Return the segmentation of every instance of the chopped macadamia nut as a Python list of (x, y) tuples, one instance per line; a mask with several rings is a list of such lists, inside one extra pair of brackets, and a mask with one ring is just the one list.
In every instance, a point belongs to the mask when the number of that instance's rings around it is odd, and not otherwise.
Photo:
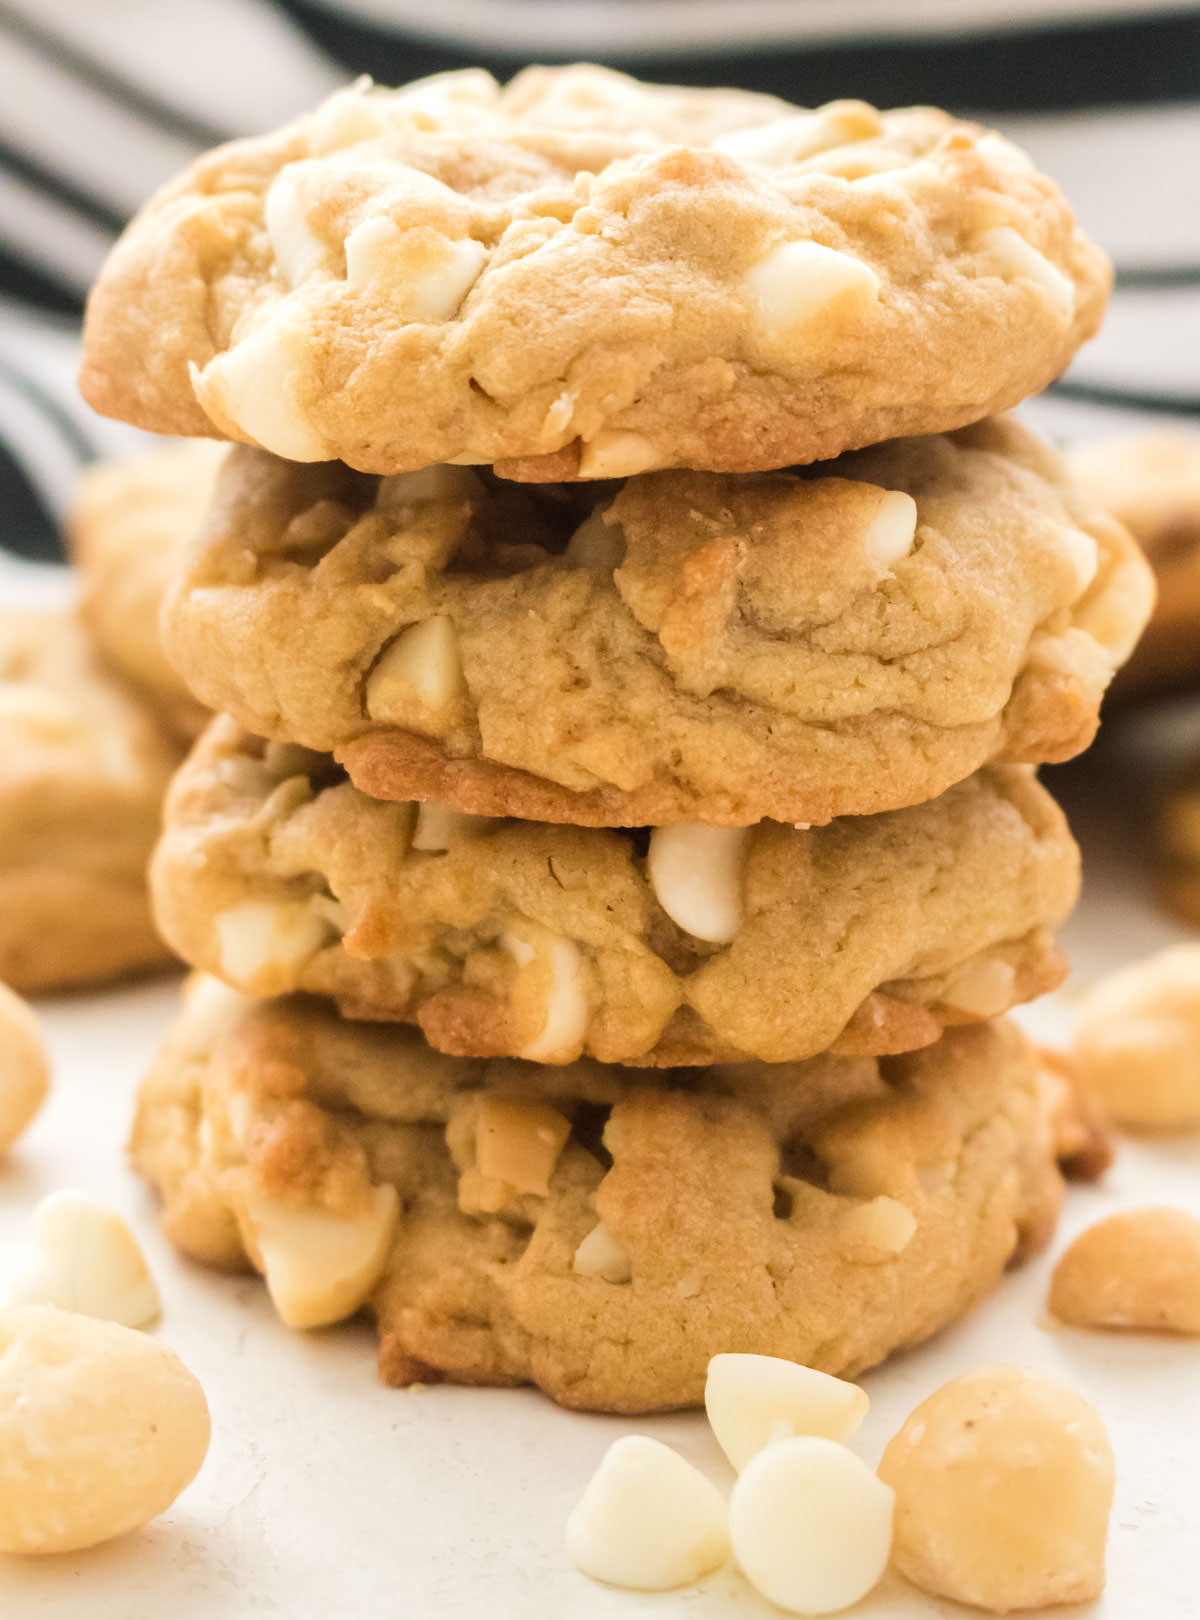
[(1076, 1392), (1017, 1367), (984, 1368), (947, 1383), (916, 1408), (887, 1446), (878, 1472), (896, 1492), (894, 1563), (909, 1580), (925, 1591), (997, 1612), (1094, 1599), (1104, 1587), (1106, 1536), (1114, 1482), (1113, 1457), (1104, 1427), (1094, 1409)]
[(567, 1063), (580, 1057), (592, 1010), (582, 953), (576, 942), (523, 918), (506, 931), (502, 943), (518, 966), (511, 994), (511, 1007), (516, 1035), (515, 1055), (539, 1063)]
[(1086, 1229), (1075, 1239), (1058, 1262), (1051, 1281), (1049, 1307), (1055, 1317), (1073, 1326), (1200, 1334), (1200, 1220), (1179, 1208), (1148, 1207), (1120, 1211)]
[(1085, 1078), (1091, 1082), (1116, 1124), (1145, 1129), (1176, 1129), (1200, 1125), (1200, 943), (1173, 947), (1123, 968), (1097, 983), (1082, 1001), (1075, 1025), (1075, 1052)]
[(799, 1435), (815, 1435), (842, 1442), (857, 1430), (870, 1407), (866, 1393), (855, 1384), (780, 1358), (743, 1353), (722, 1353), (710, 1359), (705, 1392), (706, 1413), (713, 1432), (733, 1467), (739, 1471), (766, 1445)]
[(632, 1280), (632, 1262), (626, 1250), (608, 1226), (602, 1222), (597, 1224), (580, 1243), (573, 1258), (573, 1270), (579, 1275), (599, 1278), (612, 1284), (625, 1284)]
[(550, 1178), (570, 1131), (570, 1120), (547, 1104), (520, 1102), (486, 1094), (480, 1101), (476, 1125), (476, 1167), (483, 1178), (500, 1184), (511, 1193), (545, 1196), (548, 1192)]
[(690, 1584), (722, 1565), (729, 1555), (728, 1513), (723, 1496), (707, 1478), (670, 1448), (648, 1437), (632, 1435), (617, 1440), (609, 1449), (566, 1524), (567, 1553), (584, 1574), (616, 1586), (642, 1590), (664, 1590)]
[(407, 728), (431, 736), (443, 736), (456, 721), (466, 689), (458, 647), (457, 635), (451, 619), (441, 614), (407, 627), (384, 648), (366, 681), (365, 702), (368, 714), (375, 720), (394, 720)]
[(630, 477), (660, 465), (663, 457), (656, 446), (644, 436), (634, 432), (604, 429), (581, 446), (579, 473), (583, 479), (619, 478)]
[(871, 1592), (886, 1570), (892, 1538), (893, 1494), (858, 1457), (828, 1437), (801, 1436), (767, 1445), (751, 1458), (739, 1476), (730, 1501), (730, 1532), (735, 1560), (756, 1590), (789, 1613), (824, 1616), (845, 1609)]
[(8, 1303), (12, 1305), (50, 1305), (135, 1328), (149, 1327), (162, 1313), (158, 1291), (137, 1241), (124, 1219), (77, 1190), (65, 1189), (42, 1200), (33, 1214), (33, 1252), (24, 1268), (9, 1282)]
[(0, 1311), (0, 1551), (24, 1554), (64, 1553), (92, 1546), (139, 1528), (167, 1509), (198, 1472), (210, 1442), (210, 1419), (201, 1386), (171, 1350), (153, 1338), (120, 1325), (49, 1307), (20, 1305)]
[(0, 1152), (8, 1151), (40, 1110), (49, 1089), (49, 1061), (40, 1025), (32, 1008), (5, 985), (0, 984)]

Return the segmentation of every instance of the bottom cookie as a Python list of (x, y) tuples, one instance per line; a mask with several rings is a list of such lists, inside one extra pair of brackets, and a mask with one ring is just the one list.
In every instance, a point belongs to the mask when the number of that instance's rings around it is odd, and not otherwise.
[(211, 1265), (262, 1270), (281, 1317), (298, 1328), (336, 1320), (366, 1304), (379, 1322), (381, 1375), (388, 1382), (536, 1383), (564, 1406), (631, 1413), (700, 1403), (708, 1358), (720, 1351), (762, 1352), (851, 1376), (952, 1321), (990, 1291), (1009, 1262), (1048, 1239), (1061, 1201), (1053, 1115), (1029, 1046), (1015, 1027), (1000, 1021), (952, 1029), (923, 1051), (883, 1059), (823, 1056), (798, 1064), (745, 1063), (654, 1075), (583, 1061), (560, 1067), (436, 1054), (408, 1027), (345, 1022), (324, 1003), (300, 997), (254, 1002), (200, 977), (142, 1087), (132, 1145), (135, 1168), (163, 1194), (165, 1231), (178, 1248)]

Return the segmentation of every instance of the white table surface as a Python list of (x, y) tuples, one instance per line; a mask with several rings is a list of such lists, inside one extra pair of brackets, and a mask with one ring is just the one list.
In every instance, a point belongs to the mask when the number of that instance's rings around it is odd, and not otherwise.
[[(179, 1351), (204, 1384), (215, 1417), (212, 1450), (197, 1483), (149, 1530), (94, 1552), (41, 1562), (0, 1559), (0, 1615), (32, 1620), (226, 1620), (277, 1615), (292, 1620), (675, 1620), (739, 1620), (778, 1614), (728, 1570), (687, 1591), (646, 1596), (595, 1586), (574, 1570), (563, 1553), (563, 1521), (605, 1447), (619, 1434), (641, 1429), (674, 1444), (723, 1485), (730, 1475), (699, 1414), (636, 1421), (564, 1413), (534, 1391), (390, 1390), (375, 1382), (373, 1333), (362, 1323), (301, 1337), (277, 1324), (258, 1281), (212, 1275), (175, 1257), (157, 1233), (152, 1202), (122, 1159), (133, 1089), (175, 1004), (177, 985), (166, 982), (42, 1004), (56, 1062), (53, 1099), (0, 1173), (0, 1270), (14, 1263), (35, 1200), (64, 1184), (82, 1187), (125, 1212), (144, 1243), (165, 1301), (160, 1336)], [(929, 1344), (866, 1376), (873, 1409), (854, 1445), (872, 1463), (908, 1411), (943, 1380), (985, 1362), (1019, 1361), (1079, 1388), (1103, 1413), (1119, 1461), (1107, 1596), (1089, 1613), (1105, 1620), (1183, 1620), (1200, 1614), (1200, 1342), (1090, 1334), (1047, 1327), (1043, 1309), (1049, 1269), (1071, 1235), (1106, 1211), (1140, 1201), (1170, 1202), (1200, 1212), (1200, 1136), (1150, 1143), (1127, 1141), (1102, 1187), (1072, 1190), (1052, 1251), (1009, 1278), (987, 1304)], [(1084, 902), (1067, 931), (1079, 984), (1115, 962), (1184, 935), (1150, 905), (1134, 854), (1145, 827), (1144, 774), (1114, 749), (1066, 782), (1091, 863)], [(866, 1620), (963, 1614), (890, 1578), (854, 1613)], [(1072, 995), (1070, 988), (1026, 1014), (1039, 1033), (1061, 1032)]]

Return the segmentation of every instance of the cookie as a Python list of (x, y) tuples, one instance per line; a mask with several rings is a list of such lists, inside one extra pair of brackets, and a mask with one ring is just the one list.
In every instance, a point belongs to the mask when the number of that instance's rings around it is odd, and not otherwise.
[(1149, 610), (1150, 574), (1123, 529), (1079, 501), (1054, 455), (1012, 421), (997, 420), (944, 437), (902, 441), (851, 455), (803, 475), (664, 472), (597, 489), (566, 485), (514, 488), (468, 469), (441, 467), (378, 481), (335, 463), (304, 469), (246, 448), (232, 452), (203, 538), (169, 598), (163, 626), (170, 652), (196, 693), (258, 734), (337, 751), (362, 789), (380, 798), (439, 797), (466, 811), (586, 825), (811, 821), (896, 808), (934, 796), (990, 759), (1062, 760), (1088, 744), (1111, 669), (1126, 656)]
[(155, 966), (171, 959), (151, 920), (145, 872), (158, 829), (162, 799), (177, 755), (143, 707), (100, 668), (76, 619), (67, 613), (7, 610), (0, 615), (0, 980), (26, 993), (100, 981)]
[(390, 1383), (537, 1384), (564, 1406), (630, 1412), (699, 1404), (711, 1355), (731, 1350), (777, 1355), (847, 1377), (928, 1336), (988, 1294), (1012, 1259), (1051, 1235), (1061, 1192), (1051, 1132), (1025, 1038), (1001, 1021), (950, 1031), (921, 1053), (878, 1059), (822, 1056), (778, 1070), (755, 1063), (667, 1073), (649, 1088), (637, 1072), (585, 1062), (556, 1068), (442, 1057), (404, 1027), (342, 1022), (323, 1004), (301, 998), (247, 1004), (210, 981), (198, 987), (142, 1087), (133, 1139), (135, 1168), (163, 1194), (165, 1232), (182, 1251), (210, 1265), (263, 1270), (279, 1311), (293, 1325), (318, 1325), (367, 1305), (379, 1323), (381, 1375)]
[(1026, 767), (990, 768), (920, 807), (808, 829), (767, 821), (745, 830), (698, 826), (622, 831), (463, 817), (439, 805), (376, 801), (356, 790), (329, 757), (258, 741), (222, 718), (207, 732), (173, 784), (152, 876), (159, 925), (184, 959), (255, 995), (301, 990), (335, 997), (348, 1016), (417, 1021), (435, 1047), (460, 1054), (568, 1062), (586, 1053), (606, 1062), (667, 1065), (747, 1055), (771, 1062), (804, 1058), (826, 1049), (874, 1053), (926, 1045), (949, 1023), (994, 1015), (1057, 984), (1064, 968), (1048, 934), (1068, 913), (1078, 890), (1078, 854), (1060, 812)]
[(1163, 790), (1157, 818), (1154, 860), (1158, 892), (1167, 909), (1184, 922), (1200, 927), (1200, 762), (1176, 770)]
[(203, 441), (180, 444), (117, 462), (97, 464), (84, 473), (66, 518), (70, 553), (83, 581), (79, 613), (102, 658), (126, 680), (183, 739), (198, 736), (209, 718), (165, 655), (159, 631), (161, 604), (169, 582), (181, 565), (184, 551), (199, 529), (213, 492), (217, 470), (226, 453), (223, 446)]
[(278, 132), (216, 149), (150, 200), (114, 250), (88, 303), (81, 389), (95, 409), (160, 433), (233, 437), (301, 463), (333, 459), (383, 475), (449, 461), (498, 464), (503, 475), (535, 481), (611, 477), (667, 466), (741, 472), (807, 462), (901, 435), (949, 430), (1011, 406), (1051, 381), (1099, 324), (1111, 277), (1105, 256), (1079, 232), (1059, 190), (1001, 136), (928, 107), (881, 113), (857, 101), (807, 111), (767, 97), (646, 85), (593, 66), (522, 73), (503, 90), (484, 73), (449, 74), (395, 91), (355, 86)]
[(1083, 491), (1117, 516), (1139, 540), (1157, 577), (1158, 591), (1154, 614), (1130, 661), (1114, 687), (1114, 697), (1140, 697), (1195, 688), (1200, 682), (1200, 433), (1156, 433), (1079, 448), (1069, 460)]

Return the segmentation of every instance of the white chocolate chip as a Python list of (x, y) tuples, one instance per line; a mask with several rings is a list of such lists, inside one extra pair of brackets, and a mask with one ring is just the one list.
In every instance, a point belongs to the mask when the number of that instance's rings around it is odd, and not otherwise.
[(173, 1352), (154, 1338), (110, 1322), (47, 1307), (27, 1306), (0, 1310), (0, 1410), (4, 1415), (4, 1468), (0, 1480), (0, 1552), (24, 1554), (64, 1553), (91, 1547), (141, 1527), (167, 1509), (198, 1472), (209, 1446), (210, 1420), (201, 1387)]
[(726, 1503), (714, 1485), (673, 1450), (646, 1436), (630, 1435), (613, 1442), (568, 1521), (566, 1539), (568, 1553), (581, 1572), (612, 1585), (639, 1590), (665, 1590), (690, 1584), (725, 1563), (729, 1553)]
[(621, 526), (614, 522), (606, 522), (602, 511), (597, 507), (573, 533), (564, 552), (564, 560), (569, 566), (585, 569), (602, 578), (610, 578), (625, 559), (625, 538)]
[(428, 323), (448, 321), (455, 315), (480, 274), (487, 259), (487, 248), (470, 237), (456, 238), (423, 230), (405, 230), (387, 216), (374, 216), (360, 223), (345, 239), (348, 284), (362, 289), (378, 279), (393, 281), (402, 292), (403, 317), (408, 321)]
[(834, 1441), (845, 1441), (858, 1429), (869, 1408), (868, 1396), (859, 1386), (808, 1367), (774, 1357), (741, 1353), (722, 1353), (709, 1361), (705, 1398), (707, 1416), (715, 1436), (735, 1470), (739, 1471), (766, 1445), (798, 1435), (818, 1435)]
[(836, 146), (870, 138), (878, 134), (881, 126), (878, 114), (865, 104), (847, 104), (792, 115), (755, 127), (736, 131), (714, 140), (713, 147), (740, 161), (776, 167), (793, 164)]
[(307, 899), (287, 902), (245, 901), (217, 914), (215, 921), (221, 969), (236, 985), (249, 987), (259, 994), (273, 994), (291, 988), (294, 972), (328, 942), (330, 935), (329, 923)]
[(1016, 974), (1012, 964), (999, 958), (984, 958), (967, 964), (951, 978), (940, 998), (944, 1005), (973, 1017), (984, 1018), (996, 1016), (1011, 1007), (1014, 999)]
[(519, 1029), (532, 1027), (535, 1033), (522, 1037), (516, 1056), (546, 1064), (573, 1062), (580, 1054), (592, 1012), (584, 975), (582, 954), (576, 942), (523, 919), (503, 936), (502, 942), (519, 966), (512, 994), (513, 1017)]
[(547, 1196), (550, 1178), (570, 1132), (570, 1121), (548, 1104), (523, 1102), (487, 1094), (481, 1098), (476, 1119), (476, 1169), (487, 1182), (501, 1184), (512, 1194)]
[(129, 1328), (146, 1328), (157, 1320), (162, 1311), (158, 1291), (136, 1239), (122, 1217), (77, 1191), (66, 1189), (41, 1200), (33, 1215), (33, 1252), (24, 1268), (9, 1282), (9, 1305), (48, 1305), (120, 1323)]
[(890, 1258), (904, 1251), (916, 1230), (916, 1218), (906, 1205), (886, 1195), (879, 1195), (864, 1203), (853, 1205), (842, 1214), (839, 1231), (842, 1241), (854, 1248), (867, 1250), (869, 1257)]
[(293, 375), (307, 367), (304, 335), (293, 327), (294, 313), (285, 302), (227, 351), (212, 360), (202, 373), (193, 368), (193, 382), (201, 402), (207, 409), (211, 400), (217, 412), (264, 449), (286, 459), (301, 462), (319, 461), (327, 457), (324, 442), (298, 406), (293, 387)]
[(1095, 539), (1083, 530), (1072, 527), (1062, 530), (1062, 540), (1076, 574), (1078, 591), (1081, 595), (1094, 581), (1099, 569), (1099, 548)]
[(730, 1530), (735, 1560), (758, 1592), (786, 1611), (806, 1615), (832, 1614), (857, 1602), (873, 1589), (886, 1569), (891, 1546), (894, 1494), (860, 1459), (830, 1438), (802, 1436), (767, 1445), (750, 1459), (737, 1479), (730, 1503)]
[(273, 1302), (282, 1321), (292, 1328), (315, 1328), (344, 1319), (360, 1309), (384, 1269), (398, 1221), (398, 1195), (391, 1184), (373, 1186), (368, 1206), (359, 1216), (341, 1216), (321, 1208), (299, 1206), (272, 1199), (256, 1190), (243, 1193), (237, 1200), (237, 1212), (250, 1252), (262, 1271)]
[(1041, 289), (1054, 312), (1062, 318), (1068, 318), (1074, 310), (1075, 298), (1074, 286), (1070, 279), (1010, 226), (993, 226), (978, 233), (968, 244), (969, 249), (981, 255), (990, 271), (1006, 280), (1021, 279), (1031, 281)]
[(885, 490), (878, 508), (862, 537), (863, 549), (879, 569), (881, 578), (890, 572), (893, 565), (911, 552), (914, 543), (918, 516), (916, 503), (910, 495), (902, 491)]
[(648, 438), (636, 432), (602, 429), (580, 447), (579, 477), (586, 479), (600, 479), (629, 477), (662, 465), (662, 454)]
[(597, 1278), (613, 1284), (624, 1284), (632, 1281), (632, 1262), (626, 1250), (609, 1227), (601, 1221), (585, 1236), (576, 1249), (573, 1260), (573, 1269), (578, 1275)]
[(423, 852), (445, 852), (481, 837), (498, 824), (500, 818), (472, 815), (458, 811), (438, 801), (430, 800), (417, 804), (415, 824), (411, 842), (412, 849)]
[(835, 303), (847, 312), (861, 312), (878, 299), (879, 282), (873, 270), (859, 259), (809, 240), (781, 242), (746, 273), (746, 285), (757, 307), (761, 328), (768, 338), (786, 340), (798, 336), (803, 326), (828, 315)]
[(210, 1050), (227, 1031), (233, 1028), (241, 1014), (251, 1003), (251, 998), (210, 975), (203, 973), (194, 973), (185, 986), (183, 1014), (178, 1028), (185, 1034), (190, 1045), (197, 1050)]
[(648, 877), (658, 902), (673, 922), (693, 937), (713, 943), (728, 943), (734, 938), (743, 920), (742, 885), (745, 848), (751, 829), (681, 823), (652, 830), (646, 862)]
[(376, 498), (376, 507), (393, 511), (426, 502), (457, 505), (478, 498), (482, 490), (478, 476), (466, 469), (445, 462), (403, 473), (391, 475), (380, 481)]
[(264, 217), (276, 265), (283, 279), (290, 288), (295, 288), (323, 264), (326, 254), (325, 246), (308, 227), (301, 191), (302, 166), (293, 164), (284, 167), (267, 191), (264, 204)]
[(38, 1113), (48, 1092), (50, 1077), (49, 1060), (41, 1027), (32, 1009), (6, 985), (0, 984), (0, 1152), (5, 1152), (13, 1145)]
[(365, 694), (366, 709), (372, 719), (397, 721), (409, 729), (440, 736), (451, 728), (466, 690), (454, 624), (447, 616), (437, 615), (406, 628), (384, 648), (366, 681)]

